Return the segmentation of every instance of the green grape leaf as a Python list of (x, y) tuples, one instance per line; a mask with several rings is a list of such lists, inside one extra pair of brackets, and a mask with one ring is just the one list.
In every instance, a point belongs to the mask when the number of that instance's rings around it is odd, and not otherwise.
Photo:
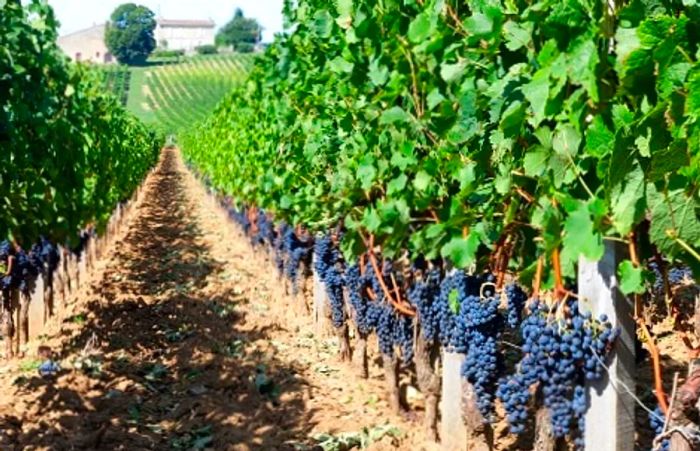
[(449, 131), (447, 135), (447, 139), (454, 144), (461, 144), (472, 138), (478, 132), (478, 123), (475, 117), (466, 117), (457, 122)]
[(569, 77), (572, 82), (579, 83), (585, 88), (593, 102), (599, 102), (598, 81), (599, 78), (596, 71), (599, 60), (597, 45), (595, 41), (584, 35), (584, 36), (574, 47), (567, 60)]
[(622, 67), (626, 64), (631, 54), (640, 47), (640, 42), (636, 28), (627, 28), (619, 27), (616, 32), (615, 37), (617, 59), (617, 63)]
[(444, 224), (439, 223), (435, 223), (427, 227), (426, 232), (426, 237), (429, 238), (437, 238), (444, 234), (445, 230), (445, 228)]
[(426, 11), (420, 14), (410, 23), (408, 31), (408, 37), (411, 42), (417, 44), (422, 42), (432, 34), (433, 30), (433, 21)]
[(457, 289), (452, 289), (448, 295), (448, 304), (451, 311), (454, 315), (458, 315), (460, 310), (459, 295), (459, 293)]
[(560, 125), (557, 126), (552, 143), (553, 149), (561, 155), (567, 155), (573, 157), (577, 155), (581, 140), (581, 136), (577, 130), (572, 125), (568, 124)]
[(370, 63), (369, 68), (368, 76), (371, 82), (377, 87), (382, 86), (387, 82), (389, 74), (388, 68), (380, 64), (380, 62), (377, 58)]
[(393, 194), (397, 194), (402, 192), (406, 186), (407, 180), (407, 176), (403, 173), (398, 176), (390, 181), (387, 185), (387, 194), (391, 195)]
[(337, 0), (336, 3), (337, 7), (337, 11), (339, 15), (335, 22), (342, 28), (348, 29), (352, 24), (353, 0)]
[(432, 182), (432, 178), (426, 171), (420, 170), (415, 176), (413, 182), (413, 186), (419, 191), (425, 191), (429, 187)]
[(467, 64), (466, 60), (461, 60), (455, 63), (449, 63), (443, 62), (440, 67), (440, 74), (442, 78), (446, 83), (450, 83), (460, 78), (464, 72), (466, 68)]
[(405, 142), (396, 150), (392, 154), (390, 164), (404, 171), (410, 166), (416, 164), (418, 160), (417, 159), (414, 153), (414, 149), (413, 144), (409, 142)]
[(401, 107), (396, 106), (384, 111), (380, 117), (379, 121), (381, 125), (382, 124), (404, 123), (409, 121), (411, 116), (405, 111)]
[(523, 169), (526, 175), (531, 176), (541, 176), (547, 168), (550, 153), (541, 147), (536, 147), (526, 153), (523, 162)]
[(633, 266), (635, 265), (629, 260), (625, 260), (618, 265), (618, 275), (620, 279), (619, 287), (623, 294), (627, 295), (635, 293), (638, 294), (643, 294), (646, 290), (644, 280), (644, 276), (642, 268)]
[(354, 66), (354, 64), (342, 58), (342, 57), (338, 56), (329, 62), (329, 67), (331, 71), (338, 73), (352, 73)]
[(506, 48), (511, 51), (515, 51), (523, 47), (528, 47), (532, 40), (532, 27), (526, 28), (529, 24), (522, 25), (516, 22), (509, 20), (504, 25), (503, 29), (506, 42)]
[(587, 204), (579, 201), (575, 210), (569, 212), (564, 224), (564, 233), (563, 244), (569, 255), (576, 259), (581, 255), (592, 261), (596, 261), (603, 257), (604, 252), (604, 248), (601, 235), (595, 229)]
[(363, 159), (360, 165), (357, 170), (357, 178), (360, 180), (362, 189), (366, 191), (370, 189), (373, 183), (377, 174), (377, 169), (374, 164), (375, 162), (373, 158), (369, 155), (366, 155)]
[(586, 149), (592, 156), (599, 157), (605, 156), (612, 151), (615, 138), (614, 134), (609, 129), (605, 124), (603, 118), (597, 114), (593, 119), (590, 126), (586, 129)]
[(326, 10), (320, 10), (315, 13), (314, 18), (314, 25), (316, 33), (322, 38), (328, 38), (331, 34), (333, 26), (333, 19), (330, 13)]
[(687, 149), (687, 142), (676, 140), (669, 145), (653, 152), (651, 169), (647, 175), (650, 180), (660, 180), (664, 178), (669, 174), (675, 173), (683, 167), (691, 164)]
[(519, 134), (525, 117), (525, 105), (519, 101), (515, 101), (509, 105), (509, 106), (503, 114), (499, 125), (505, 136), (514, 136)]
[(484, 14), (480, 13), (475, 13), (470, 16), (464, 21), (464, 27), (466, 31), (473, 35), (478, 36), (482, 36), (490, 34), (493, 30), (494, 23), (492, 19), (488, 16)]
[(439, 89), (435, 88), (428, 95), (426, 99), (427, 100), (428, 110), (432, 110), (442, 102), (446, 99), (440, 92)]
[(478, 249), (480, 242), (479, 235), (473, 232), (465, 239), (460, 236), (455, 236), (447, 243), (442, 247), (441, 252), (442, 256), (449, 259), (457, 268), (465, 268), (474, 263), (477, 249)]
[(549, 89), (550, 83), (549, 79), (550, 71), (549, 66), (536, 72), (531, 81), (522, 87), (521, 89), (525, 97), (530, 103), (534, 114), (533, 121), (533, 126), (537, 127), (545, 117), (545, 110), (549, 94)]
[(647, 184), (647, 191), (648, 195), (647, 201), (651, 210), (651, 222), (649, 233), (651, 241), (664, 253), (671, 257), (678, 255), (683, 249), (676, 240), (677, 238), (682, 240), (692, 247), (700, 247), (700, 221), (695, 213), (700, 207), (692, 197), (688, 197), (682, 189), (671, 191), (667, 193), (659, 192), (653, 184)]
[(476, 164), (473, 162), (469, 162), (461, 167), (458, 173), (457, 179), (459, 180), (460, 186), (460, 191), (470, 191), (474, 188), (474, 183), (476, 180)]
[(382, 221), (376, 209), (372, 208), (367, 208), (364, 212), (362, 224), (366, 230), (372, 233), (376, 233), (380, 228), (382, 224)]
[(644, 200), (645, 189), (644, 182), (644, 175), (640, 166), (636, 164), (631, 171), (625, 173), (620, 182), (613, 187), (611, 193), (611, 203), (613, 223), (619, 234), (625, 236), (630, 232), (633, 226), (643, 216), (645, 207)]

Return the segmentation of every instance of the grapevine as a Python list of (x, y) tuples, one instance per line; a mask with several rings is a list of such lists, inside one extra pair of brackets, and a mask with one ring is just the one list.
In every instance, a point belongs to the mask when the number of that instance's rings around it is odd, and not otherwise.
[[(0, 89), (0, 176), (3, 181), (0, 196), (4, 206), (0, 212), (0, 238), (12, 238), (19, 245), (28, 249), (42, 237), (55, 243), (65, 243), (79, 251), (87, 237), (79, 234), (93, 224), (95, 231), (103, 231), (115, 206), (129, 198), (147, 172), (156, 162), (160, 148), (160, 138), (124, 109), (116, 98), (102, 88), (101, 75), (88, 66), (70, 64), (56, 44), (57, 23), (52, 10), (44, 1), (32, 0), (23, 5), (19, 2), (1, 2), (0, 29), (5, 30), (0, 36), (0, 73), (4, 74)], [(26, 263), (25, 254), (20, 251), (18, 258), (24, 274), (31, 277), (35, 269)]]
[[(494, 391), (506, 407), (512, 432), (521, 433), (528, 423), (528, 406), (534, 396), (549, 411), (555, 436), (581, 439), (587, 402), (586, 381), (598, 379), (618, 333), (605, 318), (593, 318), (575, 296), (579, 262), (601, 260), (611, 243), (623, 243), (635, 250), (616, 267), (620, 290), (627, 295), (661, 291), (664, 277), (675, 287), (700, 271), (700, 126), (698, 7), (690, 2), (616, 2), (613, 9), (602, 3), (536, 1), (520, 3), (436, 1), (388, 2), (373, 0), (327, 2), (302, 0), (285, 5), (290, 32), (280, 36), (257, 62), (246, 85), (233, 91), (214, 114), (183, 140), (185, 155), (220, 194), (263, 209), (275, 219), (274, 253), (278, 268), (294, 278), (300, 253), (298, 230), (320, 238), (342, 229), (335, 255), (315, 268), (320, 275), (327, 274), (332, 293), (348, 290), (349, 313), (362, 337), (376, 332), (381, 352), (392, 359), (397, 346), (408, 349), (409, 321), (415, 314), (424, 340), (467, 356), (462, 373), (478, 395), (478, 407), (486, 420), (492, 418)], [(507, 328), (518, 330), (523, 351), (514, 374), (503, 374), (501, 339)], [(661, 254), (668, 265), (654, 278), (643, 268)], [(336, 320), (341, 321), (339, 296), (330, 296)], [(666, 403), (660, 377), (655, 378), (660, 405)], [(318, 244), (319, 255), (328, 254), (328, 243)], [(523, 287), (533, 286), (530, 305)], [(655, 373), (661, 373), (656, 354)]]

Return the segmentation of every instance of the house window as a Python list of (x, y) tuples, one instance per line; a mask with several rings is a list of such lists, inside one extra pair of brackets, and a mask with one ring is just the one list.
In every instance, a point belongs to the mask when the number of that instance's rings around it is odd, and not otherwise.
[(111, 53), (105, 53), (104, 56), (104, 61), (105, 63), (109, 63), (112, 62), (112, 57)]
[(96, 52), (96, 58), (100, 58), (100, 52), (98, 52), (100, 51)]
[(81, 52), (77, 52), (75, 55), (75, 60), (77, 61), (81, 61)]

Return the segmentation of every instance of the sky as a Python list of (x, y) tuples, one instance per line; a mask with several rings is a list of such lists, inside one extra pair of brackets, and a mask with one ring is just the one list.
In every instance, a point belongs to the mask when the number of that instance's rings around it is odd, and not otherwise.
[(282, 31), (282, 12), (283, 0), (49, 0), (48, 3), (52, 6), (61, 25), (59, 32), (62, 35), (90, 27), (96, 24), (106, 22), (114, 9), (121, 4), (129, 1), (149, 7), (156, 15), (160, 14), (167, 19), (212, 19), (220, 27), (233, 17), (235, 9), (239, 6), (243, 11), (245, 16), (257, 19), (263, 27), (263, 43), (272, 41), (274, 34)]

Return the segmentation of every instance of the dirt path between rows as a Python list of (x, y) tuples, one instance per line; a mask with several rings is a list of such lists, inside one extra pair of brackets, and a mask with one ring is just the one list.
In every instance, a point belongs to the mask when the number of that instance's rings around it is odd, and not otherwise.
[(335, 341), (314, 338), (308, 319), (278, 306), (280, 289), (268, 267), (252, 256), (247, 242), (235, 236), (233, 227), (185, 168), (176, 150), (165, 150), (159, 168), (147, 179), (144, 195), (124, 231), (104, 261), (98, 262), (91, 282), (66, 309), (68, 313), (32, 345), (35, 351), (40, 344), (50, 346), (64, 370), (54, 379), (44, 379), (36, 373), (35, 356), (3, 367), (0, 374), (0, 449), (32, 450), (111, 449), (129, 450), (152, 449), (302, 449), (315, 434), (349, 432), (390, 423), (403, 432), (402, 438), (383, 438), (373, 449), (419, 449), (418, 422), (390, 415), (378, 374), (367, 380), (357, 379), (348, 365), (338, 362)]

